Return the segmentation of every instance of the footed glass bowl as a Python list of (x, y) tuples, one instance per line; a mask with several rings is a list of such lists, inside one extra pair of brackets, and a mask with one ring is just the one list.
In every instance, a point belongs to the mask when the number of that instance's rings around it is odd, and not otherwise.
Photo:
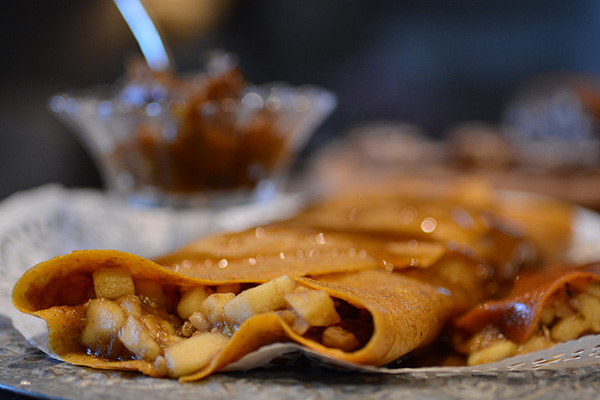
[(103, 89), (92, 89), (85, 92), (57, 94), (50, 99), (50, 109), (64, 123), (71, 128), (95, 160), (108, 190), (138, 205), (179, 207), (233, 205), (272, 199), (283, 192), (292, 165), (299, 151), (323, 121), (334, 109), (337, 102), (335, 96), (327, 90), (313, 86), (294, 87), (280, 83), (257, 86), (247, 84), (235, 66), (220, 59), (211, 69), (184, 79), (163, 73), (154, 73), (140, 64), (131, 69), (124, 84)]

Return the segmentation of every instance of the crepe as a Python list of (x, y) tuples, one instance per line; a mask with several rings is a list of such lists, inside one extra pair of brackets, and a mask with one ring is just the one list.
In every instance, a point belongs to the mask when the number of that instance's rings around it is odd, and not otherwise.
[[(566, 248), (571, 234), (572, 207), (556, 207), (552, 201), (545, 199), (523, 199), (518, 202), (498, 201), (497, 194), (484, 185), (470, 182), (444, 190), (434, 187), (386, 187), (363, 192), (350, 191), (319, 201), (289, 220), (253, 228), (245, 231), (222, 234), (198, 239), (172, 253), (156, 258), (157, 262), (185, 275), (205, 279), (214, 279), (223, 276), (262, 281), (274, 278), (281, 267), (290, 274), (332, 273), (381, 267), (389, 272), (410, 268), (429, 268), (448, 250), (465, 254), (493, 270), (496, 283), (511, 282), (521, 265), (535, 263), (552, 253), (554, 257)], [(552, 251), (535, 241), (540, 235), (529, 235), (529, 232), (553, 232)], [(543, 210), (543, 215), (556, 215), (555, 219), (539, 218), (531, 221), (531, 215), (538, 215), (537, 210)], [(225, 264), (226, 268), (219, 269), (210, 267)]]
[[(453, 293), (446, 289), (400, 274), (370, 269), (347, 273), (323, 275), (319, 278), (295, 277), (285, 293), (305, 293), (300, 288), (316, 293), (326, 292), (336, 305), (337, 317), (332, 325), (346, 328), (339, 334), (351, 333), (358, 342), (347, 349), (334, 348), (323, 344), (323, 328), (308, 325), (290, 312), (290, 307), (274, 306), (275, 310), (261, 311), (246, 318), (239, 318), (240, 323), (221, 320), (222, 316), (216, 316), (206, 334), (215, 336), (202, 346), (209, 348), (215, 342), (214, 354), (207, 356), (193, 345), (197, 358), (209, 357), (206, 363), (200, 361), (190, 370), (162, 365), (169, 362), (168, 347), (186, 342), (185, 326), (180, 309), (183, 297), (198, 287), (209, 287), (216, 297), (230, 295), (228, 301), (235, 297), (230, 291), (235, 280), (219, 282), (202, 280), (181, 275), (143, 258), (131, 254), (107, 250), (78, 251), (43, 262), (27, 272), (14, 287), (13, 303), (18, 310), (46, 319), (49, 330), (49, 345), (59, 358), (75, 364), (110, 369), (137, 370), (152, 376), (174, 376), (186, 380), (198, 379), (220, 369), (265, 344), (292, 340), (334, 358), (360, 364), (382, 365), (432, 341), (437, 335), (444, 321), (472, 301), (470, 296), (481, 287), (479, 277), (466, 286), (464, 292)], [(462, 256), (448, 255), (439, 262), (438, 268), (454, 268), (475, 275), (476, 266), (464, 261)], [(98, 270), (118, 277), (108, 278), (109, 294), (98, 293)], [(152, 356), (150, 346), (140, 350), (148, 334), (162, 347), (158, 356)], [(127, 291), (127, 276), (135, 283), (133, 291)], [(268, 295), (268, 303), (278, 296), (276, 290)], [(140, 302), (141, 310), (131, 311)], [(90, 325), (101, 333), (90, 332)], [(285, 275), (269, 283), (273, 283), (289, 276)]]
[(105, 369), (136, 370), (152, 376), (196, 380), (223, 369), (262, 346), (280, 342), (295, 342), (331, 359), (362, 365), (381, 366), (432, 344), (450, 321), (485, 300), (502, 295), (522, 265), (532, 264), (538, 253), (530, 251), (533, 244), (490, 203), (471, 196), (467, 202), (452, 196), (380, 195), (379, 201), (362, 201), (358, 197), (333, 199), (309, 209), (293, 218), (239, 232), (220, 234), (196, 240), (183, 248), (152, 260), (113, 250), (82, 250), (48, 260), (28, 270), (13, 288), (13, 303), (18, 310), (47, 320), (49, 347), (57, 357), (71, 363)]
[(455, 331), (454, 344), (458, 351), (466, 355), (468, 364), (473, 365), (497, 361), (515, 355), (524, 354), (553, 346), (558, 343), (576, 339), (588, 334), (600, 334), (600, 263), (594, 263), (581, 266), (563, 265), (524, 271), (519, 275), (510, 293), (504, 298), (481, 303), (455, 321), (454, 325)]

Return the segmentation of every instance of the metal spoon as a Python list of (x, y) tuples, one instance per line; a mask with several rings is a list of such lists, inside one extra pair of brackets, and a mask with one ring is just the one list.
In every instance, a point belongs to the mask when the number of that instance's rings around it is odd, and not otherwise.
[(132, 32), (150, 68), (155, 71), (163, 71), (170, 68), (172, 63), (164, 44), (152, 20), (139, 0), (113, 0)]

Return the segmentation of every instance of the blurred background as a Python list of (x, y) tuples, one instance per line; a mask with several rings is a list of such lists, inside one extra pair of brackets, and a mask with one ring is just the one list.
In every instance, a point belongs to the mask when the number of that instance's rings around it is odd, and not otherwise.
[[(179, 72), (199, 68), (203, 50), (220, 48), (237, 54), (247, 79), (255, 83), (285, 81), (295, 84), (317, 84), (337, 93), (339, 107), (312, 139), (302, 155), (306, 157), (365, 121), (392, 120), (413, 124), (432, 137), (439, 137), (463, 121), (481, 121), (492, 124), (500, 122), (507, 101), (521, 83), (535, 76), (558, 71), (600, 76), (600, 54), (596, 42), (600, 37), (600, 2), (593, 0), (531, 0), (526, 2), (514, 0), (438, 0), (406, 1), (326, 0), (146, 0), (144, 4), (159, 26)], [(90, 158), (68, 130), (53, 118), (48, 109), (48, 100), (55, 92), (115, 82), (124, 73), (125, 61), (140, 53), (135, 39), (111, 0), (24, 0), (4, 5), (0, 14), (2, 63), (0, 77), (0, 199), (16, 191), (55, 181), (70, 187), (100, 187), (101, 180)]]

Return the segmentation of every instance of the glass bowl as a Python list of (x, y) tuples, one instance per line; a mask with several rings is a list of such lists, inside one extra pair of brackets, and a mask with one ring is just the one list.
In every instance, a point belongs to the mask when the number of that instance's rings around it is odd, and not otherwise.
[(338, 101), (332, 93), (320, 87), (307, 85), (294, 87), (284, 83), (253, 85), (245, 81), (232, 57), (221, 53), (208, 61), (206, 70), (183, 78), (169, 74), (150, 71), (143, 63), (133, 63), (123, 81), (108, 88), (95, 88), (84, 91), (57, 94), (50, 99), (50, 110), (71, 129), (96, 162), (107, 190), (137, 205), (179, 207), (233, 205), (272, 199), (283, 192), (293, 164), (300, 149), (335, 108)]

